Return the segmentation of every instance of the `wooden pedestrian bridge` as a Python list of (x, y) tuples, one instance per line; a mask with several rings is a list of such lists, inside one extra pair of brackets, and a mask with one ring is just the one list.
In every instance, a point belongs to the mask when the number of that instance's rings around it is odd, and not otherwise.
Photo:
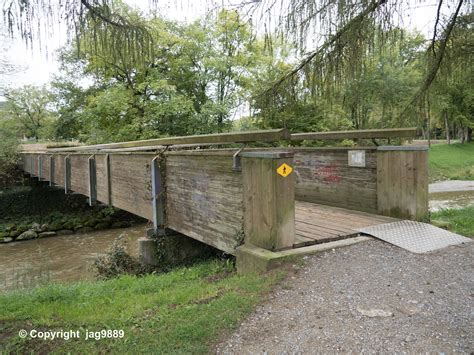
[(65, 191), (87, 195), (90, 204), (101, 203), (117, 207), (152, 221), (156, 232), (160, 234), (175, 231), (237, 256), (237, 265), (244, 269), (246, 264), (260, 264), (253, 259), (276, 259), (302, 252), (313, 245), (357, 236), (359, 228), (393, 221), (399, 218), (422, 220), (428, 212), (428, 195), (427, 148), (417, 146), (388, 146), (308, 148), (289, 146), (299, 141), (354, 139), (380, 140), (418, 136), (416, 128), (288, 134), (286, 129), (163, 138), (141, 141), (61, 148), (48, 148), (22, 152), (22, 167), (25, 172)]

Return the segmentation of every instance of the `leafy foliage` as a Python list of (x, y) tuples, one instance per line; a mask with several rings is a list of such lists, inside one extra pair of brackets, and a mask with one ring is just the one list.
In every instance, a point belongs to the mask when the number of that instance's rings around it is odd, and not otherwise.
[(53, 138), (52, 128), (54, 123), (54, 117), (49, 108), (51, 100), (50, 94), (44, 87), (40, 88), (27, 85), (19, 89), (11, 89), (6, 92), (5, 96), (8, 100), (5, 108), (7, 119), (14, 119), (20, 125), (18, 134), (36, 138), (40, 136), (43, 138)]
[[(155, 57), (141, 65), (133, 65), (127, 61), (125, 52), (110, 53), (106, 47), (96, 47), (92, 50), (77, 51), (75, 46), (62, 53), (64, 75), (57, 78), (52, 85), (60, 116), (56, 131), (58, 138), (80, 137), (82, 141), (95, 142), (120, 141), (169, 135), (182, 135), (218, 132), (231, 128), (231, 115), (248, 95), (250, 84), (263, 62), (270, 54), (265, 52), (263, 44), (253, 41), (249, 25), (234, 11), (222, 11), (215, 20), (199, 21), (190, 25), (180, 25), (156, 18), (148, 21), (146, 25), (153, 29)], [(79, 82), (86, 76), (94, 83), (84, 90)], [(93, 33), (81, 37), (81, 43), (94, 42)], [(128, 14), (133, 17), (138, 15), (129, 10)]]
[(8, 127), (0, 121), (0, 186), (5, 186), (14, 181), (18, 175), (18, 171), (17, 167), (19, 160), (17, 149), (18, 143), (16, 137)]
[[(433, 38), (427, 39), (396, 27), (394, 12), (406, 10), (406, 2), (333, 0), (299, 1), (289, 2), (286, 12), (280, 5), (276, 23), (277, 34), (268, 32), (263, 39), (254, 34), (252, 24), (244, 15), (243, 8), (262, 9), (263, 3), (244, 4), (236, 10), (221, 9), (190, 25), (165, 20), (155, 16), (145, 16), (120, 1), (104, 0), (82, 0), (79, 5), (68, 4), (62, 11), (84, 11), (69, 22), (77, 24), (77, 34), (61, 54), (62, 74), (51, 83), (51, 95), (45, 100), (47, 116), (41, 130), (29, 121), (27, 105), (21, 105), (21, 95), (17, 92), (10, 100), (10, 107), (19, 107), (16, 120), (24, 125), (21, 133), (38, 138), (77, 139), (91, 143), (107, 142), (219, 132), (234, 129), (275, 128), (286, 127), (292, 131), (315, 131), (416, 126), (423, 128), (426, 138), (444, 131), (465, 140), (471, 140), (473, 121), (472, 65), (466, 64), (472, 62), (472, 14), (466, 14), (466, 7), (456, 0), (453, 12), (445, 18), (438, 12)], [(34, 103), (45, 96), (25, 87)], [(308, 36), (315, 33), (313, 49), (302, 55), (311, 41)], [(52, 107), (59, 118), (53, 122)], [(263, 10), (264, 17), (275, 12)], [(34, 4), (27, 3), (24, 8), (33, 8)], [(440, 8), (447, 4), (440, 2)]]

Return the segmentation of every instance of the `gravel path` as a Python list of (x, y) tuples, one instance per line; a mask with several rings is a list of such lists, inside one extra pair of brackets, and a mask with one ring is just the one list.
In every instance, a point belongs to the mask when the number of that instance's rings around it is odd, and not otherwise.
[(344, 248), (336, 249), (308, 258), (305, 266), (274, 291), (267, 302), (256, 310), (228, 340), (216, 347), (218, 353), (267, 353), (362, 352), (457, 352), (472, 353), (474, 349), (474, 243), (451, 247), (428, 254), (414, 254), (380, 241), (373, 240)]
[(447, 180), (445, 181), (441, 181), (429, 184), (429, 193), (454, 192), (461, 191), (474, 191), (474, 181), (458, 180)]

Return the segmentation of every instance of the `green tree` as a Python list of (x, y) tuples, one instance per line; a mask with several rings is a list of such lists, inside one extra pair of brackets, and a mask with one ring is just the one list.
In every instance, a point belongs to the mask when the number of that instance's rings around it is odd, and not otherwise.
[[(231, 113), (248, 97), (249, 83), (257, 74), (265, 56), (262, 45), (252, 40), (249, 24), (243, 22), (235, 10), (218, 13), (217, 19), (196, 22), (190, 25), (181, 25), (155, 18), (146, 23), (154, 32), (154, 58), (139, 65), (125, 60), (126, 52), (117, 51), (111, 54), (106, 47), (99, 46), (90, 51), (85, 43), (93, 40), (93, 34), (81, 36), (83, 51), (77, 51), (77, 45), (64, 52), (61, 58), (65, 71), (72, 75), (63, 75), (52, 84), (59, 107), (58, 136), (70, 136), (75, 133), (83, 140), (94, 142), (152, 138), (164, 135), (184, 135), (217, 132), (231, 128)], [(79, 84), (79, 77), (89, 77), (92, 84), (88, 89), (82, 89)], [(133, 18), (139, 15), (130, 10), (123, 10), (123, 15)], [(67, 135), (60, 133), (69, 131)]]
[(451, 137), (457, 137), (463, 142), (472, 140), (472, 131), (474, 127), (474, 70), (472, 64), (474, 60), (474, 34), (472, 30), (472, 26), (474, 19), (474, 12), (468, 15), (460, 17), (458, 24), (448, 44), (449, 48), (448, 54), (445, 59), (445, 64), (441, 69), (430, 91), (431, 102), (431, 106), (437, 127), (444, 132), (449, 142)]
[(0, 108), (0, 186), (5, 186), (12, 182), (16, 176), (18, 160), (19, 158), (17, 150), (18, 143), (18, 139), (17, 135), (18, 127), (16, 127), (15, 122), (7, 118), (7, 114), (4, 108), (7, 105), (3, 105)]
[(51, 138), (51, 127), (54, 121), (54, 116), (50, 110), (51, 97), (49, 92), (43, 87), (38, 87), (27, 85), (17, 89), (7, 90), (5, 94), (7, 101), (6, 109), (10, 117), (21, 124), (21, 133), (26, 136), (36, 138)]

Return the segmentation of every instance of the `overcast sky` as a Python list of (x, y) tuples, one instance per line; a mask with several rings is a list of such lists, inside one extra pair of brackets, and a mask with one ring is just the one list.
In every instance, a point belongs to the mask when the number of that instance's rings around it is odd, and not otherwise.
[[(54, 36), (47, 38), (47, 50), (41, 51), (37, 49), (32, 50), (26, 47), (24, 42), (20, 39), (11, 39), (0, 30), (0, 38), (2, 42), (0, 48), (3, 52), (3, 62), (8, 61), (16, 65), (16, 71), (10, 74), (0, 69), (0, 86), (17, 87), (27, 84), (40, 85), (47, 83), (58, 70), (58, 65), (54, 52), (66, 43), (66, 35), (60, 31), (63, 30), (59, 25), (53, 32)], [(183, 0), (178, 6), (172, 1), (159, 1), (158, 11), (161, 15), (174, 20), (189, 22), (201, 17), (213, 6), (208, 0)], [(403, 26), (411, 30), (416, 30), (429, 37), (436, 15), (436, 1), (413, 0), (413, 5), (408, 14), (403, 20)], [(146, 11), (148, 7), (148, 0), (125, 0), (126, 3)], [(0, 93), (0, 101), (3, 98)]]

